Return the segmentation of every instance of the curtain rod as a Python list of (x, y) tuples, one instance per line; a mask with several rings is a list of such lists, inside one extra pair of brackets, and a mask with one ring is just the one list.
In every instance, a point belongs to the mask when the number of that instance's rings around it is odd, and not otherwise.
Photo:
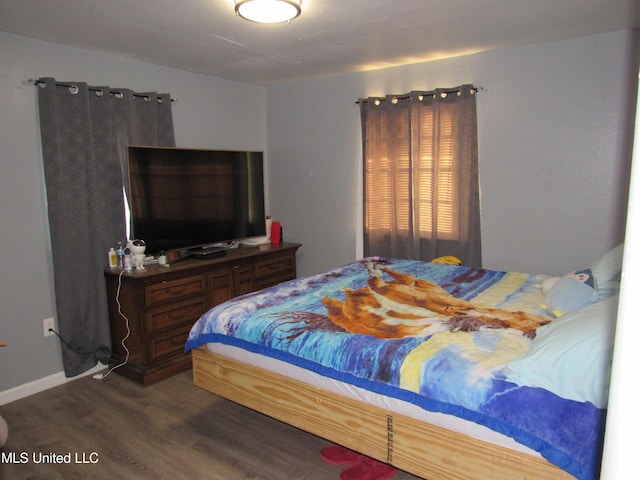
[[(29, 79), (24, 82), (26, 85), (30, 85), (37, 86), (45, 83), (41, 80), (37, 79)], [(77, 87), (75, 84), (69, 83), (60, 82), (56, 81), (55, 85), (72, 89)], [(88, 91), (99, 92), (103, 92), (103, 89), (99, 87), (94, 87), (88, 86)], [(133, 97), (143, 98), (148, 99), (149, 95), (138, 93), (133, 92)], [(116, 89), (115, 89), (110, 92), (113, 95), (123, 94)], [(173, 103), (177, 101), (176, 99), (172, 98), (169, 100)]]
[[(457, 86), (456, 88), (444, 89), (439, 89), (428, 91), (421, 92), (420, 94), (425, 96), (437, 94), (438, 92), (447, 94), (460, 92), (461, 88)], [(411, 93), (406, 94), (398, 95), (389, 95), (396, 99), (401, 100), (411, 98)], [(481, 87), (472, 87), (471, 89), (473, 93), (484, 92), (486, 88), (479, 86)], [(354, 102), (354, 104), (366, 103), (369, 101), (366, 99), (359, 99)], [(374, 97), (372, 97), (380, 101), (386, 101), (386, 96)]]

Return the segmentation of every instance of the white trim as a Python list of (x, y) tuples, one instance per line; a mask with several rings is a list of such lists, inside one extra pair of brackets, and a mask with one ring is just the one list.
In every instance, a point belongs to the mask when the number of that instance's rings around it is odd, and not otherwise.
[(630, 472), (635, 468), (638, 448), (634, 448), (640, 423), (640, 414), (637, 403), (637, 367), (640, 354), (637, 345), (637, 339), (640, 332), (637, 310), (637, 295), (640, 285), (640, 254), (637, 247), (640, 235), (640, 94), (636, 99), (636, 118), (628, 206), (622, 274), (611, 376), (609, 403), (604, 444), (602, 468), (600, 478), (609, 480), (629, 478)]
[(99, 362), (95, 367), (75, 377), (66, 377), (63, 371), (18, 386), (4, 391), (0, 392), (0, 406), (29, 396), (43, 391), (98, 372), (103, 370), (107, 367)]

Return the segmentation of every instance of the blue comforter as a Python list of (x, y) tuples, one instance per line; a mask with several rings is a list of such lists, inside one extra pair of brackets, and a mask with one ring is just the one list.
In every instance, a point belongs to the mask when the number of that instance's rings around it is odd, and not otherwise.
[(598, 478), (606, 411), (584, 403), (564, 399), (544, 389), (520, 386), (508, 381), (502, 371), (510, 361), (527, 352), (536, 327), (553, 320), (539, 309), (543, 299), (540, 284), (547, 277), (393, 259), (369, 258), (320, 274), (284, 283), (274, 287), (233, 299), (210, 310), (192, 327), (185, 350), (211, 342), (220, 342), (289, 362), (332, 378), (392, 397), (408, 401), (425, 409), (454, 415), (500, 432), (541, 453), (545, 458), (580, 479)]

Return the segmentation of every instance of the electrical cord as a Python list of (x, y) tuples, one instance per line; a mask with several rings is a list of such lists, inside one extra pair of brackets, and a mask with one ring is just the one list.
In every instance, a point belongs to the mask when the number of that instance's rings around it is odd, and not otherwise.
[[(118, 285), (115, 298), (118, 308), (118, 312), (121, 317), (124, 318), (127, 332), (121, 342), (122, 345), (126, 353), (125, 358), (123, 362), (110, 368), (106, 373), (95, 373), (92, 378), (98, 380), (102, 380), (114, 370), (127, 364), (130, 354), (130, 352), (125, 343), (131, 332), (128, 318), (122, 311), (119, 299), (121, 287), (121, 278), (125, 270), (123, 269), (118, 277)], [(73, 352), (80, 355), (92, 354), (95, 351), (81, 351), (77, 349), (64, 339), (59, 332), (52, 328), (47, 329), (58, 337), (62, 343), (63, 343)]]
[(68, 349), (77, 354), (82, 355), (91, 354), (95, 352), (93, 351), (82, 351), (78, 350), (74, 347), (61, 336), (59, 332), (58, 332), (53, 328), (49, 328), (48, 330), (58, 337), (62, 343), (63, 342), (68, 348)]
[(118, 313), (125, 321), (125, 325), (127, 333), (122, 340), (121, 344), (124, 349), (126, 353), (125, 358), (123, 362), (110, 368), (106, 373), (97, 373), (93, 375), (93, 379), (101, 380), (107, 377), (110, 373), (116, 369), (121, 367), (127, 364), (130, 354), (130, 352), (125, 343), (129, 336), (131, 332), (128, 318), (122, 311), (122, 307), (119, 299), (122, 281), (121, 280), (125, 270), (123, 269), (118, 276), (118, 283), (115, 300), (118, 307)]

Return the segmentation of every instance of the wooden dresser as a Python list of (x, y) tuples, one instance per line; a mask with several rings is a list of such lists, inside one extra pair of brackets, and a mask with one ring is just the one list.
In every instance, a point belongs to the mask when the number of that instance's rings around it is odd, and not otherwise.
[[(111, 366), (122, 364), (129, 349), (129, 357), (126, 363), (114, 371), (142, 384), (150, 384), (191, 367), (191, 354), (183, 352), (189, 330), (198, 318), (209, 309), (231, 298), (296, 278), (296, 251), (302, 245), (293, 243), (284, 243), (279, 245), (268, 245), (245, 247), (230, 250), (226, 256), (213, 259), (190, 259), (181, 261), (168, 267), (156, 265), (146, 266), (146, 270), (121, 273), (120, 269), (105, 269), (105, 275), (109, 309), (112, 346)], [(129, 337), (121, 345), (129, 329)]]

